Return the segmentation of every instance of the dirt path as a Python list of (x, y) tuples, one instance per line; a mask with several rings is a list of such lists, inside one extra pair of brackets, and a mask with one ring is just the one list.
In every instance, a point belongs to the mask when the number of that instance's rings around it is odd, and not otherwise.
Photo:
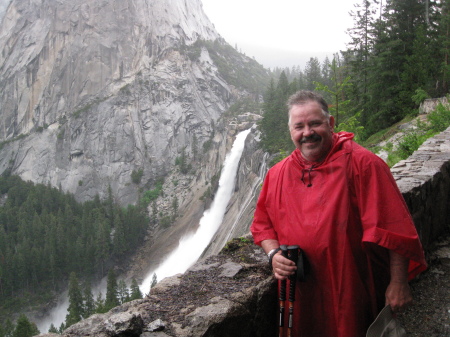
[(450, 337), (450, 235), (437, 242), (433, 250), (428, 254), (427, 259), (429, 266), (428, 270), (410, 283), (414, 299), (414, 304), (403, 313), (399, 314), (399, 318), (408, 333), (408, 337)]

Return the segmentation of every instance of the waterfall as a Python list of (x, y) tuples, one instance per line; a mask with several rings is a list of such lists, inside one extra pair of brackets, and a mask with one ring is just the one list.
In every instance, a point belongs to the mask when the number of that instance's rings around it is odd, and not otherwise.
[(198, 229), (193, 233), (181, 238), (178, 246), (174, 251), (170, 253), (156, 269), (150, 272), (139, 287), (144, 294), (149, 292), (153, 275), (156, 274), (158, 280), (184, 272), (196, 262), (208, 245), (221, 224), (229, 201), (232, 195), (237, 171), (239, 163), (245, 144), (245, 139), (251, 130), (249, 129), (239, 133), (234, 142), (231, 151), (227, 154), (220, 177), (218, 190), (210, 208), (206, 210), (200, 220)]
[[(219, 182), (219, 187), (215, 197), (209, 209), (205, 211), (200, 221), (197, 231), (180, 239), (178, 247), (153, 271), (145, 278), (140, 288), (143, 293), (149, 292), (153, 274), (157, 274), (159, 281), (166, 277), (185, 272), (190, 266), (194, 264), (208, 245), (221, 224), (229, 201), (232, 195), (238, 166), (245, 144), (245, 139), (252, 129), (248, 129), (239, 133), (236, 137), (231, 150), (226, 156)], [(68, 292), (61, 295), (55, 308), (50, 311), (48, 315), (37, 323), (38, 328), (42, 333), (47, 332), (52, 322), (57, 329), (65, 320), (69, 303), (68, 298)], [(106, 277), (93, 291), (94, 296), (99, 292), (105, 293), (106, 285)]]

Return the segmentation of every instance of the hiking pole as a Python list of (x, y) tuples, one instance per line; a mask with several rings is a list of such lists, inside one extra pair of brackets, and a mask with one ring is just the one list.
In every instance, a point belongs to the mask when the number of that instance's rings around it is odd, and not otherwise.
[[(288, 332), (288, 337), (291, 337), (293, 324), (293, 317), (294, 307), (295, 295), (296, 277), (297, 273), (292, 274), (294, 275), (289, 276), (289, 309)], [(299, 252), (299, 246), (295, 245), (293, 246), (289, 246), (287, 247), (288, 253), (288, 258), (292, 261), (297, 265)]]
[[(285, 300), (286, 302), (286, 279), (280, 281), (279, 303), (279, 336), (281, 337), (283, 336), (284, 324)], [(288, 253), (287, 246), (285, 245), (281, 245), (280, 247), (282, 256), (283, 256), (288, 259)]]

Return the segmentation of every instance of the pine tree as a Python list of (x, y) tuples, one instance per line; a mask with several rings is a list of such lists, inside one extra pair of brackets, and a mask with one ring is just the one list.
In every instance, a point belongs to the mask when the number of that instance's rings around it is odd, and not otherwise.
[(152, 224), (156, 224), (158, 221), (158, 211), (156, 201), (153, 201), (152, 203), (151, 210), (152, 208), (150, 222)]
[(178, 208), (179, 206), (178, 199), (175, 195), (172, 201), (172, 219), (175, 220), (178, 214)]
[(105, 308), (105, 300), (104, 300), (101, 292), (99, 292), (95, 301), (95, 313), (104, 313), (108, 311)]
[(118, 295), (119, 304), (122, 304), (129, 301), (130, 299), (129, 291), (125, 282), (122, 278), (118, 283), (117, 293)]
[(7, 319), (3, 326), (4, 336), (7, 337), (11, 337), (13, 335), (15, 328), (14, 324), (12, 323), (10, 319)]
[(440, 49), (439, 53), (440, 57), (439, 61), (440, 67), (439, 66), (440, 75), (438, 78), (440, 84), (436, 94), (437, 97), (448, 93), (449, 89), (450, 73), (450, 0), (443, 0), (438, 8), (437, 22), (438, 24), (438, 39), (437, 44)]
[(57, 333), (55, 334), (59, 333), (59, 330), (55, 327), (53, 323), (51, 323), (51, 324), (48, 331), (50, 333)]
[(131, 282), (130, 291), (130, 300), (142, 299), (143, 297), (143, 295), (141, 291), (135, 278), (133, 278)]
[(4, 261), (5, 255), (6, 257), (7, 243), (7, 235), (4, 229), (4, 224), (3, 226), (2, 222), (0, 218), (0, 262), (1, 260), (0, 267), (0, 298), (5, 295), (5, 290), (4, 280), (6, 277), (6, 267)]
[(83, 315), (83, 297), (80, 289), (78, 280), (75, 273), (73, 271), (70, 275), (69, 286), (69, 302), (68, 313), (66, 316), (65, 324), (66, 328), (78, 322), (82, 319)]
[(109, 221), (109, 226), (110, 228), (114, 228), (114, 223), (115, 207), (112, 189), (110, 185), (108, 187), (108, 197), (106, 201), (106, 215)]
[(196, 134), (193, 134), (192, 144), (192, 148), (193, 158), (194, 161), (198, 159), (198, 140)]
[(97, 210), (95, 219), (96, 235), (96, 252), (95, 256), (97, 261), (98, 266), (101, 271), (101, 275), (104, 275), (104, 267), (110, 253), (110, 229), (106, 220), (102, 214)]
[(17, 322), (16, 327), (12, 335), (12, 337), (29, 337), (37, 335), (40, 333), (35, 324), (30, 322), (27, 317), (23, 314), (18, 318)]
[[(322, 79), (320, 83), (325, 86), (332, 87), (333, 85), (332, 77), (334, 75), (332, 71), (333, 62), (336, 63), (336, 56), (335, 54), (333, 60), (331, 63), (327, 55), (326, 57), (322, 63), (321, 70), (321, 75)], [(328, 93), (323, 93), (323, 96), (326, 101), (329, 102), (331, 101), (331, 97), (326, 94)]]
[(58, 330), (60, 335), (61, 334), (62, 334), (66, 328), (65, 324), (63, 323), (65, 322), (62, 322)]
[(90, 284), (89, 282), (85, 282), (83, 292), (83, 318), (87, 318), (93, 314), (95, 313), (96, 306)]
[(264, 97), (264, 103), (263, 108), (264, 112), (263, 117), (260, 123), (260, 127), (262, 132), (262, 145), (265, 150), (271, 153), (284, 152), (289, 152), (293, 150), (293, 146), (290, 137), (288, 126), (288, 113), (286, 103), (289, 96), (297, 89), (297, 85), (291, 86), (284, 71), (281, 74), (276, 87), (275, 86), (273, 80)]
[(368, 89), (368, 61), (373, 49), (375, 38), (374, 23), (375, 25), (378, 1), (361, 0), (361, 3), (355, 5), (355, 10), (349, 13), (353, 18), (354, 22), (354, 26), (348, 30), (352, 40), (349, 44), (349, 48), (346, 52), (347, 60), (351, 68), (351, 83), (353, 83), (353, 92), (352, 103), (358, 107), (355, 109), (361, 109), (366, 100)]
[(307, 63), (305, 67), (306, 85), (306, 89), (309, 90), (314, 90), (316, 86), (315, 82), (322, 82), (322, 72), (320, 63), (317, 57), (311, 57), (309, 61)]
[(156, 273), (154, 273), (152, 279), (151, 286), (150, 284), (150, 289), (154, 288), (157, 284), (157, 277)]
[(108, 273), (107, 282), (107, 286), (105, 304), (105, 310), (108, 311), (113, 308), (119, 305), (118, 292), (118, 286), (116, 277), (114, 272), (111, 268)]
[(348, 118), (348, 110), (349, 100), (345, 100), (345, 92), (349, 85), (349, 81), (350, 77), (343, 79), (342, 78), (341, 72), (338, 66), (338, 55), (335, 55), (331, 64), (329, 65), (331, 78), (329, 82), (332, 85), (326, 85), (321, 83), (317, 83), (316, 90), (324, 92), (328, 98), (327, 102), (331, 104), (330, 109), (330, 113), (334, 116), (336, 128), (338, 128), (339, 124), (347, 118)]
[(115, 212), (114, 227), (113, 247), (113, 251), (114, 253), (117, 257), (122, 258), (124, 253), (127, 251), (127, 242), (129, 242), (128, 237), (130, 234), (125, 229), (125, 225), (120, 216), (119, 212)]

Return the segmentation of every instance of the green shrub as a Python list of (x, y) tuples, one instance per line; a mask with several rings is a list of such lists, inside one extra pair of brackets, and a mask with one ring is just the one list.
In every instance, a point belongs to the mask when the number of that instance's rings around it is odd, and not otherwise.
[(212, 146), (212, 140), (210, 139), (203, 143), (203, 148), (204, 152), (206, 152), (210, 150)]
[(172, 217), (168, 215), (164, 215), (166, 216), (161, 217), (160, 222), (161, 227), (164, 228), (168, 228), (172, 222)]
[(143, 174), (143, 169), (138, 169), (140, 170), (133, 170), (131, 174), (131, 179), (133, 183), (137, 185), (140, 184)]
[(450, 110), (442, 104), (439, 104), (434, 111), (427, 116), (427, 122), (425, 123), (418, 120), (417, 127), (413, 130), (407, 131), (403, 137), (399, 141), (398, 145), (394, 151), (391, 144), (390, 148), (386, 147), (384, 148), (388, 153), (388, 157), (387, 162), (389, 166), (393, 166), (398, 162), (407, 158), (413, 154), (428, 138), (432, 137), (436, 134), (443, 131), (450, 126)]
[(430, 113), (427, 117), (427, 119), (430, 125), (431, 129), (432, 130), (436, 132), (441, 132), (445, 130), (450, 124), (450, 110), (442, 104), (440, 103), (433, 112)]
[(415, 90), (415, 94), (412, 97), (413, 102), (417, 105), (420, 105), (423, 101), (429, 97), (427, 92), (421, 88), (419, 88)]
[(146, 191), (143, 195), (141, 199), (141, 205), (144, 206), (149, 205), (151, 202), (156, 200), (161, 194), (163, 190), (163, 181), (158, 181), (154, 189)]

